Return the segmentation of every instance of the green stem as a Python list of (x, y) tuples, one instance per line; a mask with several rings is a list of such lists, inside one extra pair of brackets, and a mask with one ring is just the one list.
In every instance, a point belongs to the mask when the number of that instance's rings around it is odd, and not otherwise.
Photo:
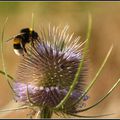
[(89, 15), (88, 28), (87, 37), (84, 49), (82, 50), (84, 50), (83, 53), (83, 57), (79, 64), (78, 69), (72, 84), (70, 87), (70, 88), (67, 94), (63, 99), (64, 100), (60, 100), (62, 101), (55, 107), (55, 109), (59, 109), (60, 107), (64, 107), (63, 106), (70, 96), (72, 92), (73, 91), (75, 86), (77, 83), (79, 79), (80, 72), (81, 72), (84, 61), (86, 54), (86, 50), (87, 52), (90, 37), (91, 29), (92, 19), (90, 13)]
[(32, 13), (32, 18), (31, 27), (32, 31), (34, 28), (34, 13)]
[[(15, 80), (13, 77), (8, 74), (7, 73), (7, 77), (11, 79), (11, 80)], [(0, 74), (5, 75), (5, 72), (4, 72), (1, 70), (0, 69)]]
[(95, 118), (108, 116), (115, 114), (114, 113), (108, 114), (99, 115), (91, 116), (86, 116), (78, 115), (70, 113), (68, 114), (75, 117), (84, 118)]
[(71, 105), (70, 106), (74, 105), (80, 101), (82, 100), (82, 99), (88, 92), (95, 83), (102, 70), (108, 59), (108, 57), (109, 57), (111, 52), (113, 48), (113, 46), (111, 46), (102, 64), (95, 76), (92, 81), (88, 87), (82, 95), (82, 97), (81, 95), (79, 99), (78, 99)]
[(118, 79), (118, 80), (108, 92), (106, 95), (105, 95), (99, 100), (94, 104), (91, 106), (87, 108), (80, 110), (76, 111), (79, 112), (83, 112), (88, 110), (96, 106), (100, 103), (111, 94), (111, 93), (117, 86), (120, 82), (120, 79)]
[(35, 118), (36, 119), (40, 118), (40, 112), (41, 114), (40, 110), (36, 113)]
[(7, 81), (9, 85), (13, 92), (15, 91), (13, 90), (8, 78), (7, 70), (6, 69), (4, 57), (3, 44), (4, 36), (5, 26), (7, 22), (8, 18), (6, 18), (6, 19), (3, 26), (2, 31), (1, 44), (1, 56), (3, 68), (3, 70), (5, 74), (5, 78)]
[(29, 107), (27, 106), (22, 106), (24, 107), (14, 108), (10, 109), (0, 110), (0, 114), (2, 112), (15, 111), (23, 109), (27, 109)]
[(52, 116), (53, 111), (50, 107), (46, 106), (44, 106), (41, 111), (40, 116), (42, 118), (51, 118)]

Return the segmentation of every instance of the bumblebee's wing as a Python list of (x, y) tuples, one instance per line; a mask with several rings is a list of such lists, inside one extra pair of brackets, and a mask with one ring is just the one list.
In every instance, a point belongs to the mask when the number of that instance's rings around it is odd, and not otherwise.
[(7, 42), (15, 38), (14, 36), (5, 41), (6, 42)]
[(10, 38), (4, 42), (7, 42), (13, 39), (19, 35), (20, 35), (24, 34), (22, 33), (15, 35)]

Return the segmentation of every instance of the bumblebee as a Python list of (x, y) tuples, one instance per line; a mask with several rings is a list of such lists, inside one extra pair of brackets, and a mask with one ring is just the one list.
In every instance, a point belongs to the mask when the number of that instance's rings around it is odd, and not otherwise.
[(13, 44), (14, 52), (18, 55), (24, 55), (24, 53), (27, 53), (26, 47), (25, 46), (26, 44), (31, 42), (32, 44), (33, 45), (34, 45), (34, 41), (38, 39), (39, 35), (38, 37), (38, 33), (33, 30), (29, 28), (24, 28), (20, 30), (20, 34), (15, 36), (16, 37), (12, 37), (11, 40), (13, 38)]

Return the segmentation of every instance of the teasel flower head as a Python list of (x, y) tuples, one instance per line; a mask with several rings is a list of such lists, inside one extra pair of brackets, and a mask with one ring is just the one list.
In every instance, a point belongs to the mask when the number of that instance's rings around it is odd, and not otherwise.
[[(80, 42), (80, 37), (75, 37), (74, 33), (70, 35), (68, 32), (69, 26), (67, 25), (62, 29), (59, 27), (57, 27), (49, 25), (50, 26), (46, 29), (41, 28), (40, 30), (38, 39), (34, 40), (34, 44), (26, 46), (27, 52), (21, 59), (16, 76), (16, 81), (13, 85), (13, 88), (15, 92), (15, 97), (16, 101), (20, 102), (26, 105), (30, 105), (32, 103), (33, 106), (38, 106), (41, 110), (45, 110), (45, 108), (49, 108), (51, 109), (57, 106), (66, 95), (68, 92), (77, 72), (79, 63), (82, 59), (82, 45), (85, 43)], [(88, 97), (87, 95), (84, 96), (80, 102), (79, 100), (76, 104), (72, 104), (82, 95), (84, 91), (85, 85), (85, 78), (87, 70), (86, 61), (85, 59), (82, 69), (82, 70), (79, 76), (79, 79), (76, 85), (69, 98), (63, 106), (63, 109), (60, 109), (59, 112), (66, 113), (74, 113), (85, 105), (85, 101), (89, 98)], [(72, 105), (71, 107), (69, 106)]]

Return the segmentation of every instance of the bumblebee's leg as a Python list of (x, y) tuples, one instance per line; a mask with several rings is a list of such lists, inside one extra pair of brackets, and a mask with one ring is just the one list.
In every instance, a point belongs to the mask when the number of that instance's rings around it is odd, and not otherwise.
[(23, 48), (25, 52), (26, 54), (27, 52), (27, 51), (25, 47), (25, 44)]
[(34, 39), (32, 39), (31, 42), (31, 46), (34, 47)]
[(21, 44), (23, 49), (25, 53), (27, 53), (27, 49), (26, 51), (25, 44), (27, 44), (22, 41)]

